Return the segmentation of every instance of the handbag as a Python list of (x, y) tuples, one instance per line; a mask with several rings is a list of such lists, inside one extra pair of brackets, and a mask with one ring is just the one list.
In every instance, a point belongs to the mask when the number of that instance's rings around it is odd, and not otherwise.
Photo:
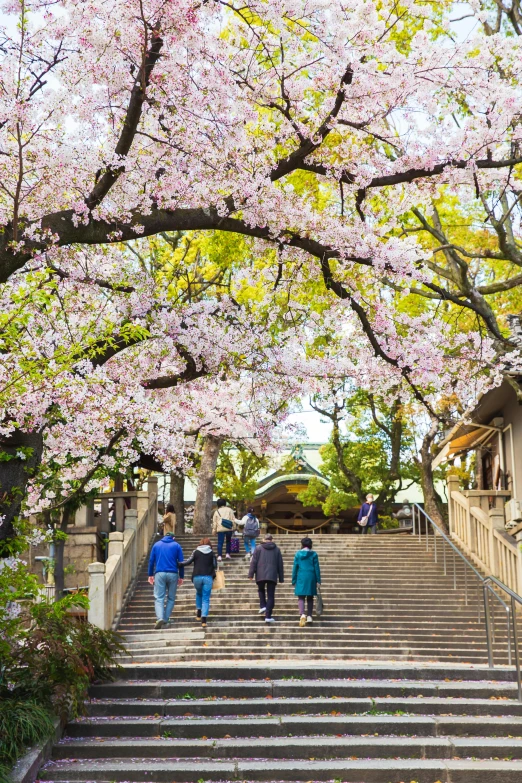
[(366, 515), (359, 520), (358, 519), (358, 524), (363, 527), (368, 525), (370, 515), (372, 510), (373, 504), (374, 503), (370, 504), (370, 509), (367, 515)]
[(220, 590), (225, 589), (226, 585), (225, 580), (225, 575), (223, 569), (217, 569), (215, 578), (213, 582), (213, 590), (219, 591)]
[(235, 537), (234, 536), (231, 540), (231, 553), (236, 554), (240, 552), (240, 543), (239, 538)]
[(232, 530), (234, 526), (234, 524), (231, 520), (221, 517), (221, 514), (218, 512), (220, 518), (221, 526), (227, 529), (228, 530)]
[(320, 617), (322, 614), (324, 610), (324, 602), (322, 596), (321, 589), (320, 585), (317, 585), (317, 589), (316, 610), (316, 615)]

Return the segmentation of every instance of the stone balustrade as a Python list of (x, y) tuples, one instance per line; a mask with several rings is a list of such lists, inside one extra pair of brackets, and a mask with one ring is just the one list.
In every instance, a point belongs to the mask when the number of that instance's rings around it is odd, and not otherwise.
[(448, 481), (448, 499), (449, 523), (451, 536), (470, 559), (486, 574), (495, 576), (516, 592), (522, 595), (522, 552), (520, 543), (505, 531), (505, 521), (504, 504), (511, 496), (510, 491), (477, 490), (460, 491), (457, 476), (449, 476)]
[(124, 510), (124, 530), (109, 533), (108, 557), (105, 563), (95, 562), (88, 565), (89, 579), (89, 622), (104, 630), (116, 627), (123, 608), (132, 593), (139, 568), (144, 558), (147, 557), (151, 541), (156, 532), (157, 522), (157, 479), (149, 479), (149, 489), (146, 496), (147, 504), (143, 503), (143, 497), (138, 497), (137, 507)]

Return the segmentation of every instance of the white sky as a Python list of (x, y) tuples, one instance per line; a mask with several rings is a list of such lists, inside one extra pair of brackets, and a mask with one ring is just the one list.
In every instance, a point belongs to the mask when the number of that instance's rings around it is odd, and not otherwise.
[(329, 439), (331, 432), (331, 423), (323, 418), (315, 411), (311, 409), (307, 400), (303, 400), (303, 410), (292, 414), (287, 419), (288, 423), (299, 424), (306, 428), (307, 436), (302, 442), (322, 443), (326, 443)]

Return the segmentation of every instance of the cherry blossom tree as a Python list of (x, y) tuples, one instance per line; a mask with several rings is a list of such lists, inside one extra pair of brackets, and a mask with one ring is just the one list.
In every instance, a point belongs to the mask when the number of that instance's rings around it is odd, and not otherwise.
[[(490, 341), (472, 330), (458, 334), (429, 310), (411, 315), (401, 303), (411, 286), (439, 293), (425, 246), (403, 230), (403, 214), (427, 206), (442, 186), (468, 200), (485, 190), (503, 188), (520, 164), (520, 40), (477, 30), (464, 42), (454, 42), (449, 22), (427, 3), (360, 0), (257, 0), (245, 3), (183, 0), (11, 1), (3, 4), (5, 23), (0, 36), (0, 276), (9, 305), (4, 322), (4, 392), (0, 438), (6, 460), (0, 471), (9, 520), (19, 512), (13, 493), (37, 470), (44, 447), (64, 463), (58, 493), (91, 486), (98, 468), (130, 462), (143, 450), (171, 467), (182, 463), (185, 432), (204, 427), (216, 437), (239, 424), (225, 394), (226, 419), (206, 423), (205, 414), (222, 390), (216, 382), (223, 370), (275, 377), (282, 400), (327, 376), (353, 376), (366, 388), (376, 383), (383, 395), (399, 387), (436, 417), (435, 402), (440, 393), (468, 394), (471, 368), (494, 361)], [(284, 341), (268, 339), (274, 326), (239, 312), (233, 298), (206, 299), (171, 307), (167, 296), (110, 248), (145, 237), (197, 230), (244, 236), (253, 255), (271, 257), (265, 277), (275, 298), (282, 292), (294, 303)], [(54, 477), (37, 476), (30, 501), (37, 509), (52, 500)], [(291, 320), (311, 290), (320, 303), (300, 324)], [(323, 347), (335, 335), (333, 351)]]

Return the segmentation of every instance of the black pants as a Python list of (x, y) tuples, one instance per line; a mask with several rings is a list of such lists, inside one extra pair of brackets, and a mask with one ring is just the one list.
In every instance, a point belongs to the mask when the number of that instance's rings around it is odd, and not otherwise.
[(275, 602), (275, 598), (276, 582), (267, 580), (257, 582), (260, 604), (260, 608), (266, 608), (265, 618), (271, 618)]
[(376, 525), (370, 526), (371, 525), (366, 525), (361, 528), (361, 533), (364, 534), (376, 534), (377, 530), (377, 526)]

